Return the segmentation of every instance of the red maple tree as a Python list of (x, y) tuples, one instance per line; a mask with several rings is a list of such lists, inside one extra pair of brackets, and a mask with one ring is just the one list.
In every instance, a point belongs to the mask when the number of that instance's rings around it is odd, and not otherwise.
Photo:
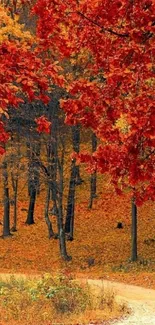
[[(108, 172), (118, 192), (127, 187), (131, 189), (139, 205), (148, 198), (155, 199), (155, 188), (154, 183), (155, 167), (155, 124), (153, 100), (154, 96), (153, 89), (155, 47), (154, 42), (155, 19), (154, 15), (155, 3), (151, 0), (120, 1), (116, 0), (111, 1), (103, 0), (74, 0), (70, 1), (54, 0), (37, 0), (31, 12), (37, 16), (37, 42), (34, 48), (30, 46), (24, 48), (19, 41), (14, 39), (1, 43), (1, 82), (3, 86), (1, 90), (1, 105), (4, 110), (8, 104), (16, 107), (23, 98), (20, 94), (24, 92), (30, 101), (37, 98), (47, 102), (48, 81), (59, 84), (60, 86), (64, 85), (64, 80), (60, 72), (60, 66), (64, 64), (65, 60), (74, 60), (78, 55), (87, 51), (88, 62), (83, 69), (83, 79), (81, 73), (66, 86), (72, 96), (61, 104), (66, 113), (66, 122), (73, 124), (80, 123), (86, 127), (91, 127), (102, 142), (92, 157), (87, 154), (80, 157), (95, 163), (95, 167), (102, 173)], [(59, 65), (54, 62), (59, 59)], [(7, 78), (4, 74), (7, 69)]]
[[(84, 77), (77, 77), (69, 86), (71, 98), (61, 103), (67, 115), (66, 122), (73, 124), (80, 123), (87, 127), (91, 127), (101, 141), (97, 151), (92, 156), (81, 154), (81, 159), (95, 164), (98, 170), (103, 173), (108, 172), (118, 192), (127, 187), (131, 190), (132, 196), (136, 197), (137, 204), (141, 204), (144, 200), (155, 199), (155, 188), (154, 184), (155, 174), (155, 122), (153, 101), (154, 95), (153, 91), (154, 65), (155, 50), (154, 45), (155, 18), (154, 14), (155, 2), (150, 0), (121, 1), (115, 0), (111, 1), (103, 0), (80, 1), (38, 0), (33, 10), (38, 17), (37, 32), (41, 43), (45, 51), (49, 50), (58, 54), (61, 59), (68, 58), (74, 58), (86, 49), (89, 53), (89, 62), (83, 72)], [(121, 127), (120, 120), (124, 120)]]

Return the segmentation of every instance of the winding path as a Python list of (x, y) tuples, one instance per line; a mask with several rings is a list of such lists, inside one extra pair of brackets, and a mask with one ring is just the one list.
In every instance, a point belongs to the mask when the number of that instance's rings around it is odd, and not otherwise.
[(120, 321), (111, 322), (111, 325), (155, 325), (155, 290), (147, 289), (140, 287), (131, 285), (127, 285), (123, 283), (120, 283), (102, 280), (92, 280), (88, 279), (87, 282), (92, 286), (97, 289), (102, 288), (100, 287), (108, 288), (116, 293), (116, 300), (119, 302), (124, 302), (128, 305), (131, 310), (131, 313), (123, 319), (119, 320)]

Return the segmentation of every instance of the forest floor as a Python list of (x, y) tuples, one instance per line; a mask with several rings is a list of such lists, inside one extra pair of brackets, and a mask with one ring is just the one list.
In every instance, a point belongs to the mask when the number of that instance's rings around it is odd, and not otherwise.
[[(74, 241), (67, 243), (68, 254), (72, 256), (72, 261), (66, 263), (60, 258), (58, 241), (53, 239), (49, 240), (47, 229), (44, 218), (44, 201), (45, 191), (41, 189), (41, 193), (37, 200), (35, 211), (35, 224), (31, 226), (24, 225), (27, 215), (28, 201), (24, 190), (20, 195), (20, 200), (18, 204), (18, 221), (17, 226), (18, 230), (13, 236), (6, 239), (0, 239), (0, 272), (16, 273), (30, 273), (34, 274), (62, 272), (76, 276), (101, 279), (104, 279), (138, 285), (149, 288), (155, 288), (155, 206), (153, 202), (148, 202), (138, 209), (138, 252), (139, 258), (137, 263), (132, 263), (129, 261), (130, 255), (131, 212), (129, 193), (122, 197), (118, 197), (110, 187), (107, 181), (103, 178), (100, 182), (98, 193), (98, 197), (95, 201), (92, 209), (88, 209), (89, 193), (88, 181), (84, 183), (81, 187), (77, 187), (76, 202), (75, 225)], [(56, 216), (51, 216), (54, 227), (56, 232)], [(122, 222), (124, 229), (117, 229), (117, 222)], [(0, 206), (0, 215), (3, 216), (2, 206)], [(0, 233), (2, 230), (2, 225), (0, 225)]]
[[(103, 177), (98, 177), (98, 197), (95, 201), (92, 209), (88, 209), (89, 197), (89, 179), (86, 180), (82, 186), (77, 187), (76, 200), (75, 223), (74, 241), (67, 243), (68, 254), (72, 256), (72, 261), (68, 262), (62, 261), (59, 252), (59, 246), (58, 241), (53, 239), (49, 240), (47, 229), (44, 218), (44, 206), (45, 190), (41, 188), (41, 192), (37, 199), (35, 210), (35, 224), (31, 226), (26, 226), (25, 221), (27, 216), (28, 200), (26, 189), (22, 185), (19, 187), (25, 190), (20, 191), (20, 199), (18, 203), (18, 221), (17, 225), (18, 231), (11, 237), (4, 239), (0, 238), (0, 272), (3, 273), (33, 275), (35, 276), (47, 273), (56, 274), (60, 272), (73, 278), (90, 279), (95, 279), (95, 281), (108, 281), (124, 283), (123, 291), (127, 293), (129, 289), (125, 284), (136, 285), (150, 289), (155, 289), (155, 206), (153, 202), (148, 202), (138, 209), (138, 260), (135, 264), (130, 262), (131, 210), (130, 198), (128, 193), (122, 197), (118, 197), (110, 186), (107, 180)], [(139, 324), (151, 325), (155, 324), (155, 320), (152, 322), (151, 318), (147, 318), (150, 313), (152, 318), (155, 313), (146, 298), (146, 291), (143, 291), (143, 301), (138, 301), (135, 290), (132, 299), (126, 298), (126, 300), (133, 313), (125, 320), (117, 321), (116, 325), (137, 324), (142, 314), (144, 322)], [(56, 216), (51, 216), (54, 228), (56, 232)], [(1, 204), (0, 208), (1, 222), (3, 222), (3, 208)], [(123, 228), (118, 230), (117, 226), (118, 221), (123, 224)], [(11, 208), (11, 222), (12, 224), (13, 205)], [(0, 222), (0, 232), (2, 232), (2, 225)], [(141, 289), (135, 288), (141, 292)], [(67, 188), (65, 192), (67, 195)]]

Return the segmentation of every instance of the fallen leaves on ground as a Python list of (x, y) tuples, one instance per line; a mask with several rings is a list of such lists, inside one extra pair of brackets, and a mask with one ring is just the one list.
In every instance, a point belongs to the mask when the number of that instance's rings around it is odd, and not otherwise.
[[(153, 202), (148, 202), (138, 210), (138, 243), (139, 259), (137, 263), (130, 263), (130, 235), (131, 221), (130, 200), (127, 193), (124, 197), (118, 197), (109, 186), (108, 182), (104, 179), (99, 179), (100, 182), (99, 193), (92, 210), (88, 209), (89, 192), (88, 189), (88, 179), (83, 186), (77, 188), (77, 195), (74, 241), (67, 243), (68, 253), (72, 255), (73, 260), (69, 263), (62, 261), (59, 252), (58, 240), (49, 240), (47, 229), (44, 218), (44, 206), (42, 198), (44, 191), (38, 198), (35, 211), (35, 224), (32, 226), (25, 225), (28, 201), (23, 199), (18, 205), (18, 232), (14, 234), (11, 238), (4, 239), (0, 239), (1, 249), (0, 259), (1, 263), (0, 271), (14, 273), (18, 272), (35, 274), (40, 273), (49, 272), (53, 273), (57, 270), (62, 270), (68, 274), (70, 273), (74, 276), (78, 275), (86, 277), (105, 278), (155, 288), (155, 235), (154, 231), (155, 227), (154, 208)], [(122, 222), (124, 229), (117, 229), (117, 222)], [(56, 219), (53, 215), (51, 218), (56, 231)]]

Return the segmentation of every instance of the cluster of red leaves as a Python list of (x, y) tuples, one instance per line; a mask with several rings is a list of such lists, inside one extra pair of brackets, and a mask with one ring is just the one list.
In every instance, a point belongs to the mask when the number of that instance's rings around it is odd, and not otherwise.
[[(155, 188), (154, 184), (155, 176), (155, 107), (153, 106), (154, 92), (153, 86), (155, 49), (154, 45), (155, 19), (155, 4), (153, 0), (121, 1), (115, 0), (110, 2), (106, 0), (68, 1), (60, 1), (38, 0), (33, 10), (38, 16), (38, 34), (46, 50), (56, 47), (61, 57), (73, 57), (86, 48), (90, 53), (92, 59), (89, 67), (93, 81), (89, 78), (79, 79), (70, 84), (70, 92), (72, 96), (61, 104), (67, 115), (66, 122), (71, 124), (80, 123), (86, 127), (91, 127), (103, 143), (90, 160), (95, 162), (102, 173), (108, 172), (118, 192), (128, 187), (137, 200), (137, 204), (141, 204), (144, 200), (155, 199)], [(126, 117), (127, 129), (123, 131), (117, 126), (117, 122), (122, 115)]]
[[(6, 111), (8, 106), (17, 107), (21, 103), (28, 101), (40, 100), (46, 104), (50, 101), (47, 95), (47, 91), (52, 84), (56, 84), (62, 87), (64, 80), (57, 62), (56, 62), (55, 58), (50, 58), (46, 53), (42, 54), (42, 47), (39, 47), (38, 41), (36, 37), (25, 37), (26, 32), (19, 29), (19, 36), (17, 31), (15, 36), (13, 35), (6, 37), (8, 28), (7, 24), (12, 23), (11, 28), (19, 27), (17, 22), (14, 26), (14, 10), (17, 5), (17, 1), (10, 2), (10, 7), (4, 4), (1, 4), (0, 11), (2, 19), (1, 23), (3, 27), (7, 29), (0, 39), (0, 82), (1, 86), (0, 91), (0, 106), (1, 114)], [(42, 128), (48, 130), (48, 128), (44, 121), (40, 120), (40, 128), (43, 121), (43, 125)], [(3, 11), (5, 15), (3, 17)], [(1, 154), (3, 151), (1, 148)]]
[(37, 131), (40, 133), (44, 132), (45, 133), (49, 134), (51, 129), (51, 122), (48, 121), (46, 117), (42, 116), (40, 117), (35, 120), (37, 124)]
[(0, 155), (4, 154), (5, 151), (3, 146), (4, 146), (7, 141), (9, 137), (9, 134), (5, 131), (3, 123), (0, 121), (0, 145), (1, 143), (0, 148)]
[[(114, 0), (110, 2), (106, 0), (84, 0), (80, 1), (44, 0), (37, 0), (32, 10), (33, 14), (37, 15), (37, 44), (33, 47), (23, 48), (18, 41), (1, 44), (0, 48), (1, 58), (0, 81), (2, 85), (0, 96), (0, 104), (4, 109), (8, 105), (17, 106), (23, 99), (21, 95), (23, 91), (30, 101), (38, 98), (48, 103), (47, 93), (49, 81), (64, 86), (64, 79), (60, 73), (59, 66), (63, 59), (74, 58), (86, 49), (90, 56), (88, 65), (84, 68), (84, 72), (89, 68), (89, 73), (84, 73), (86, 77), (82, 79), (77, 76), (75, 81), (69, 84), (70, 98), (62, 102), (61, 106), (66, 112), (66, 122), (71, 124), (80, 123), (86, 127), (91, 127), (102, 143), (91, 159), (102, 173), (108, 172), (118, 192), (127, 187), (131, 189), (132, 195), (136, 196), (138, 205), (148, 199), (155, 199), (155, 188), (154, 184), (155, 176), (155, 107), (153, 106), (154, 90), (153, 86), (155, 49), (154, 45), (155, 19), (155, 4), (153, 0), (138, 0), (134, 1), (122, 0)], [(117, 125), (118, 120), (124, 115), (127, 126), (125, 130), (120, 129)], [(59, 58), (59, 65), (54, 62), (55, 58)]]

